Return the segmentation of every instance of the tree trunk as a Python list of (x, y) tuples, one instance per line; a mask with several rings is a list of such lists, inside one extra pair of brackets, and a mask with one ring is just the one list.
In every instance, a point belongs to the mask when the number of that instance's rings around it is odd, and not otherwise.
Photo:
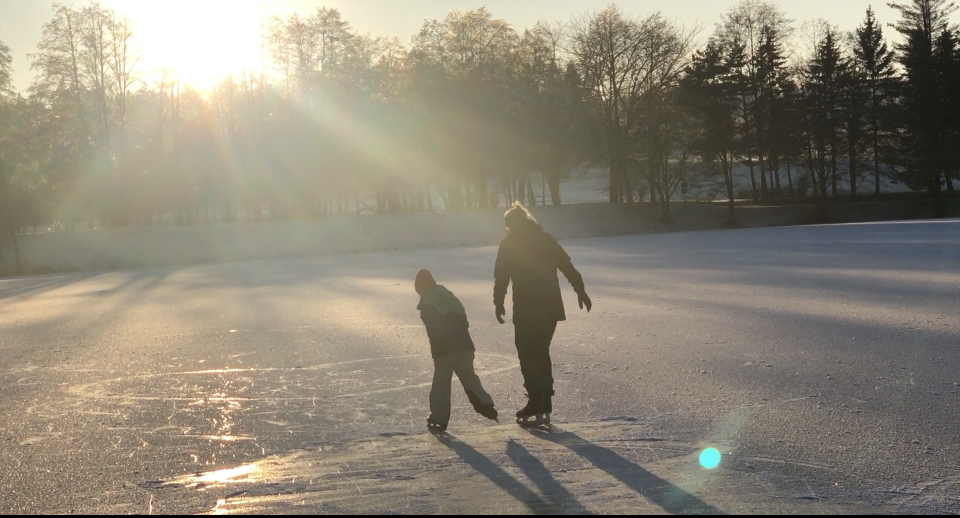
[(550, 175), (547, 176), (547, 182), (551, 196), (552, 204), (556, 206), (561, 205), (560, 184), (560, 175), (559, 171), (552, 171)]
[(441, 190), (440, 195), (439, 193), (440, 198), (444, 205), (444, 209), (445, 211), (450, 210), (451, 203), (450, 200), (450, 196), (448, 192)]
[(795, 199), (795, 194), (792, 180), (791, 167), (791, 161), (788, 155), (787, 162), (787, 174), (789, 194), (791, 199)]
[(541, 205), (547, 205), (546, 196), (546, 188), (547, 181), (546, 177), (541, 170)]
[(624, 169), (622, 173), (622, 178), (623, 182), (622, 185), (621, 198), (625, 198), (626, 202), (632, 205), (634, 201), (633, 196), (633, 189), (631, 188), (629, 176)]
[(24, 273), (22, 269), (23, 267), (20, 253), (18, 240), (16, 230), (11, 226), (9, 230), (9, 234), (13, 247), (15, 261), (16, 271), (20, 274)]
[(729, 215), (732, 223), (734, 216), (735, 200), (733, 171), (733, 163), (734, 159), (732, 155), (728, 156), (726, 152), (723, 152), (722, 165), (724, 169), (724, 179), (727, 191), (729, 211)]
[(857, 192), (857, 159), (853, 156), (853, 152), (852, 148), (850, 154), (851, 154), (848, 167), (849, 171), (851, 198), (856, 198)]
[(666, 223), (670, 223), (672, 219), (670, 208), (669, 200), (665, 186), (661, 186), (660, 202), (662, 215), (662, 222)]
[(530, 206), (536, 206), (536, 201), (535, 190), (534, 192), (532, 177), (531, 179), (528, 174), (527, 182), (527, 186), (528, 192), (527, 191)]
[(820, 146), (817, 151), (818, 154), (816, 163), (817, 169), (818, 197), (827, 197), (828, 172), (825, 155), (825, 150)]
[(481, 178), (477, 183), (477, 207), (480, 209), (485, 209), (489, 207), (488, 187), (486, 178)]
[(610, 158), (610, 171), (609, 194), (609, 203), (621, 203), (622, 199), (620, 190), (622, 185), (622, 179), (624, 163), (619, 154), (619, 149), (612, 151)]
[(781, 189), (780, 166), (779, 157), (775, 156), (771, 159), (772, 166), (771, 170), (772, 182), (772, 187), (774, 190), (774, 198), (779, 198), (781, 194)]
[(832, 186), (832, 195), (837, 197), (838, 193), (838, 185), (837, 162), (837, 158), (836, 153), (832, 152), (831, 155), (830, 174)]
[(459, 181), (452, 181), (449, 186), (447, 196), (448, 205), (446, 206), (446, 210), (458, 210), (463, 209), (463, 203), (462, 186)]
[(940, 218), (944, 217), (944, 212), (942, 191), (940, 183), (940, 176), (938, 172), (930, 179), (929, 190), (932, 198), (933, 212), (935, 218)]
[(766, 172), (767, 168), (766, 166), (766, 162), (762, 153), (758, 153), (759, 169), (759, 174), (761, 182), (761, 192), (760, 194), (761, 200), (767, 200), (769, 196), (767, 179)]
[(874, 141), (874, 165), (875, 187), (875, 196), (879, 196), (881, 191), (881, 181), (880, 160), (877, 141), (875, 136)]
[(388, 188), (386, 192), (386, 201), (387, 213), (395, 213), (403, 209), (400, 200), (400, 195), (397, 189), (393, 188)]
[(751, 153), (749, 150), (748, 153), (747, 159), (750, 175), (751, 184), (752, 188), (752, 193), (754, 201), (758, 201), (759, 200), (754, 168), (754, 164)]

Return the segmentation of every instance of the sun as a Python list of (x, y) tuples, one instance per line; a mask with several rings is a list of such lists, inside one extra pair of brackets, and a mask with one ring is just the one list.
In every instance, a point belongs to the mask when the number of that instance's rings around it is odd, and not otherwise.
[(263, 0), (170, 0), (154, 1), (132, 0), (115, 0), (101, 4), (114, 10), (117, 15), (127, 15), (133, 23), (135, 36), (141, 51), (141, 61), (138, 66), (144, 76), (159, 75), (164, 68), (182, 83), (200, 90), (208, 90), (227, 74), (240, 74), (245, 71), (260, 74), (262, 56), (266, 58), (266, 50), (262, 49), (261, 32), (261, 20), (266, 25), (268, 16)]

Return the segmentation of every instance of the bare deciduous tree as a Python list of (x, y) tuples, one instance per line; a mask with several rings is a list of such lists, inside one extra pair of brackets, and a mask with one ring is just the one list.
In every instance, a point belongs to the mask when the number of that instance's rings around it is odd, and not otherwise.
[[(740, 89), (739, 109), (744, 128), (745, 161), (748, 166), (755, 199), (766, 196), (766, 172), (761, 158), (766, 152), (763, 142), (766, 138), (764, 124), (764, 88), (770, 75), (769, 60), (763, 58), (772, 43), (778, 44), (789, 39), (792, 34), (791, 21), (776, 4), (762, 0), (742, 0), (723, 15), (716, 37), (727, 47), (737, 46), (742, 48), (743, 55), (741, 77), (744, 88)], [(757, 188), (755, 169), (759, 164), (761, 188)]]
[(628, 19), (618, 7), (612, 5), (597, 13), (583, 16), (573, 22), (569, 50), (574, 58), (587, 89), (592, 92), (601, 109), (606, 138), (607, 153), (610, 170), (609, 200), (614, 203), (633, 200), (633, 188), (626, 173), (628, 160), (637, 153), (639, 143), (638, 134), (648, 103), (656, 103), (665, 90), (675, 85), (689, 57), (696, 31), (685, 31), (671, 24), (658, 13), (641, 20)]

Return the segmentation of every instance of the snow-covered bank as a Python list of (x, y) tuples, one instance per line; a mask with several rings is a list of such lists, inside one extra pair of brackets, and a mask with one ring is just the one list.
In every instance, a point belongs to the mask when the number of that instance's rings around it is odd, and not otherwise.
[[(496, 243), (503, 237), (502, 208), (485, 210), (455, 211), (440, 213), (403, 213), (384, 216), (347, 216), (322, 219), (151, 226), (28, 234), (20, 237), (20, 253), (27, 272), (81, 271), (305, 256), (419, 248), (487, 245)], [(532, 211), (545, 228), (559, 239), (673, 231), (719, 229), (725, 226), (727, 213), (724, 204), (672, 203), (672, 222), (663, 224), (660, 208), (650, 204), (624, 205), (593, 203), (531, 207)], [(741, 206), (736, 209), (740, 226), (747, 227), (795, 225), (816, 222), (845, 222), (932, 217), (928, 200), (912, 200), (893, 203), (865, 200), (860, 202), (832, 203), (818, 209), (811, 205), (775, 206)], [(8, 245), (0, 259), (0, 275), (12, 272), (12, 250)], [(948, 213), (960, 213), (960, 200), (949, 200)]]
[[(102, 270), (148, 266), (207, 263), (240, 260), (306, 256), (418, 248), (486, 245), (497, 243), (504, 235), (502, 217), (504, 208), (440, 213), (405, 213), (386, 216), (350, 216), (312, 220), (246, 222), (138, 227), (27, 234), (20, 238), (21, 257), (31, 272)], [(548, 231), (560, 239), (671, 231), (723, 228), (726, 211), (725, 207), (690, 203), (674, 203), (672, 223), (662, 223), (660, 209), (647, 204), (629, 206), (598, 203), (532, 207), (531, 211)], [(737, 208), (742, 226), (788, 225), (809, 222), (813, 214), (812, 207), (799, 206), (786, 208)], [(8, 246), (4, 263), (12, 262)]]

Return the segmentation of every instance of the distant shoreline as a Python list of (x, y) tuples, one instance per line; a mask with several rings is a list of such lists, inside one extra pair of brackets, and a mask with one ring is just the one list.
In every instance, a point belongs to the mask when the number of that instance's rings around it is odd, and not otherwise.
[[(145, 226), (19, 235), (20, 254), (24, 268), (20, 275), (214, 263), (246, 260), (312, 256), (424, 248), (494, 245), (503, 237), (502, 208), (439, 213), (423, 212), (400, 213), (383, 216), (342, 216), (317, 219)], [(671, 202), (672, 222), (664, 223), (659, 205), (647, 203), (629, 205), (594, 203), (531, 207), (531, 211), (550, 233), (560, 239), (730, 228), (726, 203)], [(930, 199), (919, 197), (902, 197), (893, 199), (836, 200), (823, 203), (739, 205), (735, 208), (736, 227), (761, 227), (935, 218)], [(8, 244), (3, 251), (0, 276), (18, 275), (13, 265), (12, 249)], [(960, 217), (960, 198), (951, 196), (943, 199), (943, 217)]]

